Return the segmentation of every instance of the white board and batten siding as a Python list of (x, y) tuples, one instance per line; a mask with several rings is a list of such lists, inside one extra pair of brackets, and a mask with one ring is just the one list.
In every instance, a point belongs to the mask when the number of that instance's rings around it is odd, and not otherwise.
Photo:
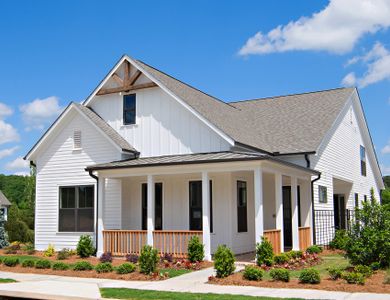
[[(95, 202), (96, 200), (96, 180), (90, 177), (88, 173), (84, 170), (86, 166), (99, 163), (120, 159), (120, 152), (80, 114), (72, 111), (62, 123), (62, 126), (51, 136), (51, 140), (45, 144), (46, 148), (41, 149), (36, 162), (37, 167), (36, 188), (36, 211), (35, 234), (35, 246), (38, 251), (47, 248), (48, 244), (53, 244), (57, 250), (67, 247), (75, 248), (79, 237), (83, 233), (67, 233), (58, 231), (59, 191), (59, 186), (88, 185), (95, 185)], [(73, 135), (75, 130), (81, 130), (81, 150), (73, 150)], [(108, 195), (115, 199), (116, 195), (112, 188), (107, 187), (107, 191)], [(115, 226), (115, 221), (109, 221), (108, 225)], [(106, 212), (108, 216), (110, 213), (110, 208), (106, 207)], [(117, 216), (112, 216), (113, 220), (118, 220)], [(110, 201), (115, 204), (115, 200)], [(111, 183), (107, 181), (108, 186)], [(115, 188), (116, 191), (117, 182)]]

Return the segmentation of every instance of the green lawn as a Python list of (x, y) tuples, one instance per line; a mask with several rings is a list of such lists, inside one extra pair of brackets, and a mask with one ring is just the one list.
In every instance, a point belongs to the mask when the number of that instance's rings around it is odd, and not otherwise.
[(289, 300), (302, 300), (299, 298), (282, 298), (260, 297), (242, 296), (238, 295), (218, 294), (207, 294), (191, 293), (169, 292), (154, 291), (144, 290), (131, 289), (119, 288), (101, 288), (100, 290), (102, 297), (106, 298), (127, 299), (146, 299), (161, 300), (165, 299), (176, 300), (180, 300), (184, 299), (189, 300), (250, 300), (254, 299), (269, 300), (276, 300), (280, 299)]
[(18, 282), (16, 280), (8, 278), (0, 278), (0, 283), (9, 283)]
[(160, 269), (159, 272), (163, 274), (168, 273), (169, 277), (170, 278), (182, 275), (188, 273), (193, 272), (190, 270), (186, 269), (182, 269), (176, 270), (178, 269), (165, 268), (167, 269)]

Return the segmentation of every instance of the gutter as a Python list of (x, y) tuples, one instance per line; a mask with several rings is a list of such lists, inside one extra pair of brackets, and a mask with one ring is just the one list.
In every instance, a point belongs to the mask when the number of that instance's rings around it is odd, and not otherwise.
[(313, 228), (312, 232), (313, 236), (313, 245), (317, 244), (316, 243), (316, 231), (315, 217), (314, 200), (314, 183), (319, 180), (321, 179), (321, 173), (319, 173), (316, 178), (311, 181), (311, 192), (312, 210), (312, 220)]
[(93, 170), (88, 170), (89, 176), (95, 179), (96, 181), (96, 199), (96, 204), (95, 225), (95, 247), (96, 251), (98, 247), (98, 210), (99, 204), (98, 206), (99, 196), (99, 185), (98, 176), (97, 176), (93, 174)]

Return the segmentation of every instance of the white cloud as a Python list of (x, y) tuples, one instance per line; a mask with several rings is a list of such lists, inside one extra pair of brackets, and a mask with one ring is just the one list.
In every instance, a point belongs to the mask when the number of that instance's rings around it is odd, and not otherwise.
[(262, 54), (276, 52), (282, 52), (296, 50), (321, 50), (336, 53), (346, 53), (352, 50), (360, 38), (368, 33), (372, 34), (381, 29), (384, 29), (390, 26), (390, 0), (331, 0), (325, 8), (309, 17), (302, 17), (296, 21), (292, 21), (286, 25), (280, 25), (266, 33), (258, 32), (254, 36), (249, 38), (246, 43), (239, 51), (239, 55)]
[(387, 145), (386, 145), (381, 149), (381, 153), (384, 154), (390, 154), (390, 140)]
[[(349, 86), (357, 84), (361, 88), (365, 87), (369, 85), (383, 80), (390, 79), (390, 52), (378, 41), (369, 52), (362, 56), (358, 56), (350, 59), (347, 65), (357, 64), (355, 63), (361, 62), (367, 67), (367, 71), (360, 77), (356, 77), (354, 73), (350, 73), (344, 77), (341, 84)], [(353, 76), (354, 80), (348, 80)]]
[(3, 119), (13, 114), (13, 110), (7, 105), (3, 103), (0, 102), (0, 119)]
[(17, 131), (12, 125), (7, 123), (2, 120), (0, 120), (0, 144), (17, 141), (19, 140), (19, 135)]
[(17, 172), (13, 173), (13, 175), (24, 176), (30, 176), (30, 172), (28, 171), (19, 171), (21, 172)]
[(386, 175), (390, 175), (390, 166), (380, 165), (381, 170), (383, 175), (385, 176)]
[(17, 157), (16, 159), (6, 164), (5, 168), (8, 170), (23, 171), (27, 172), (29, 167), (29, 162), (24, 160), (22, 157)]
[(0, 159), (1, 159), (8, 156), (12, 155), (13, 153), (19, 149), (19, 146), (16, 146), (11, 148), (0, 150)]
[(25, 130), (29, 131), (33, 129), (42, 129), (48, 124), (52, 122), (54, 118), (58, 116), (61, 112), (63, 108), (59, 104), (58, 97), (53, 96), (42, 99), (36, 99), (26, 104), (20, 106), (19, 108), (22, 113), (23, 118), (27, 126)]
[(342, 85), (347, 86), (354, 86), (356, 83), (356, 77), (354, 72), (352, 72), (348, 74), (343, 78), (342, 83)]

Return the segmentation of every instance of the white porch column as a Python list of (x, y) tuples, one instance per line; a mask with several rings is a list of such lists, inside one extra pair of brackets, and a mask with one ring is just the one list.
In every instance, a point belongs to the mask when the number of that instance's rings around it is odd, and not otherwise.
[(204, 171), (203, 173), (202, 171), (202, 227), (203, 241), (205, 253), (205, 260), (211, 261), (211, 249), (210, 226), (210, 201), (209, 196), (210, 198), (209, 185), (209, 179), (208, 172)]
[(153, 246), (153, 241), (154, 221), (154, 206), (155, 190), (154, 179), (153, 175), (148, 175), (147, 178), (147, 245)]
[(276, 229), (280, 229), (280, 239), (281, 251), (284, 252), (284, 235), (283, 214), (283, 200), (282, 179), (282, 174), (280, 173), (276, 173), (274, 174), (275, 178), (275, 217)]
[(291, 177), (291, 196), (292, 216), (292, 249), (295, 250), (299, 250), (299, 238), (298, 219), (298, 208), (297, 187), (297, 178), (295, 177)]
[(260, 167), (259, 167), (254, 170), (254, 190), (255, 212), (255, 239), (256, 243), (262, 242), (261, 241), (261, 237), (263, 236), (264, 230), (263, 206), (263, 188), (262, 171)]
[(103, 247), (103, 243), (104, 217), (104, 212), (105, 190), (105, 185), (106, 179), (103, 177), (99, 176), (98, 181), (98, 185), (97, 206), (97, 226), (96, 230), (97, 238), (97, 255), (98, 257), (102, 255), (104, 251)]

